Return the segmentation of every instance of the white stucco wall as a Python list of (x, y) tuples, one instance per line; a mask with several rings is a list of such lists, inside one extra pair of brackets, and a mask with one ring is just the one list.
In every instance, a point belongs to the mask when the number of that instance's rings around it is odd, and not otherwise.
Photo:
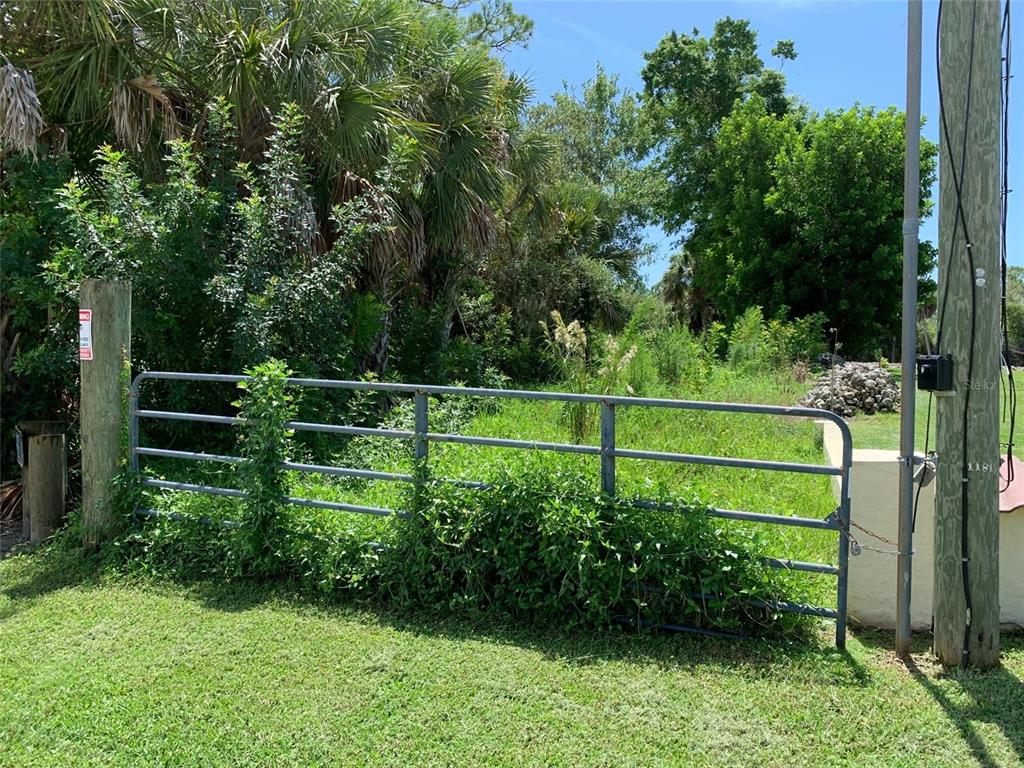
[[(893, 541), (897, 541), (899, 467), (897, 450), (858, 449), (854, 447), (851, 477), (851, 517), (853, 521)], [(848, 604), (851, 619), (867, 625), (890, 628), (895, 625), (896, 557), (867, 550), (850, 558)], [(1000, 516), (1000, 589), (1001, 619), (1005, 624), (1024, 626), (1024, 509)], [(915, 532), (912, 580), (911, 622), (915, 629), (928, 629), (931, 624), (934, 552), (933, 547), (934, 499), (935, 482), (922, 489)], [(841, 465), (841, 437), (835, 425), (823, 421), (826, 459), (835, 466)], [(854, 535), (860, 543), (887, 550), (896, 549), (853, 529)], [(832, 486), (838, 500), (838, 478)]]

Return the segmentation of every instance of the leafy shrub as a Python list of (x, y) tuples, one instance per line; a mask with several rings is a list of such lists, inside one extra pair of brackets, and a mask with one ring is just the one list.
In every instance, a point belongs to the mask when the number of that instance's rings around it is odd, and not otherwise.
[(445, 371), (445, 384), (456, 380), (467, 386), (478, 387), (483, 385), (486, 378), (487, 364), (486, 350), (480, 345), (463, 337), (453, 339), (448, 343), (444, 359)]
[(661, 383), (671, 386), (682, 385), (699, 391), (705, 386), (717, 361), (716, 357), (721, 326), (710, 327), (701, 337), (694, 336), (687, 327), (677, 322), (672, 307), (656, 295), (650, 293), (637, 302), (624, 334), (638, 349), (631, 367), (631, 385), (639, 395), (652, 377), (656, 377)]
[[(470, 490), (436, 480), (409, 494), (412, 519), (398, 520), (356, 515), (325, 519), (323, 513), (282, 504), (288, 482), (296, 480), (277, 468), (286, 453), (288, 436), (282, 425), (294, 407), (283, 386), (284, 368), (277, 362), (256, 368), (243, 399), (243, 412), (249, 420), (241, 449), (250, 460), (236, 471), (250, 497), (245, 501), (177, 494), (173, 508), (182, 518), (150, 521), (123, 542), (142, 567), (205, 576), (257, 575), (298, 578), (301, 585), (335, 595), (344, 594), (405, 608), (449, 611), (500, 612), (527, 621), (598, 625), (620, 620), (681, 624), (780, 637), (798, 632), (806, 622), (759, 606), (777, 599), (804, 600), (792, 575), (764, 566), (762, 542), (739, 525), (710, 517), (700, 504), (655, 491), (665, 510), (645, 510), (595, 492), (592, 477), (539, 457), (519, 456), (490, 473), (488, 490)], [(430, 400), (438, 431), (469, 418), (471, 398)], [(351, 455), (374, 461), (369, 439), (358, 438), (350, 444)], [(402, 404), (385, 423), (405, 426), (412, 412)], [(223, 527), (221, 521), (242, 519), (241, 527)], [(390, 440), (409, 455), (412, 447)]]
[[(307, 376), (350, 376), (382, 330), (385, 308), (370, 297), (357, 295), (355, 278), (369, 239), (388, 231), (390, 225), (377, 221), (372, 204), (361, 196), (331, 210), (329, 227), (318, 222), (300, 148), (303, 120), (295, 105), (287, 105), (275, 121), (259, 175), (242, 165), (235, 171), (248, 193), (233, 205), (232, 230), (224, 267), (210, 280), (211, 292), (229, 315), (221, 331), (230, 334), (234, 370), (277, 356), (289, 358), (290, 364)], [(326, 251), (316, 247), (322, 229), (331, 233), (334, 242)]]
[(751, 368), (759, 366), (766, 356), (765, 333), (763, 314), (760, 307), (750, 307), (736, 320), (729, 334), (728, 347), (728, 363), (735, 368)]
[(39, 278), (61, 217), (56, 205), (56, 193), (72, 174), (68, 157), (52, 158), (44, 155), (36, 160), (24, 155), (7, 154), (0, 159), (0, 338), (0, 358), (3, 407), (0, 411), (0, 459), (7, 472), (15, 472), (13, 428), (21, 421), (36, 419), (61, 419), (73, 424), (69, 439), (76, 442), (77, 426), (73, 411), (76, 398), (78, 370), (77, 354), (71, 343), (73, 319), (59, 310), (52, 287)]
[[(304, 376), (352, 376), (381, 332), (385, 309), (375, 298), (357, 290), (356, 277), (369, 240), (388, 231), (364, 195), (331, 209), (325, 221), (318, 221), (299, 144), (304, 120), (293, 106), (286, 106), (275, 120), (265, 153), (255, 164), (242, 163), (219, 132), (228, 120), (224, 103), (212, 104), (204, 153), (195, 141), (168, 141), (160, 180), (147, 182), (130, 154), (104, 146), (95, 153), (95, 173), (77, 175), (58, 192), (62, 222), (60, 245), (45, 265), (45, 276), (53, 292), (54, 315), (69, 317), (72, 332), (79, 284), (83, 277), (127, 278), (133, 282), (133, 352), (138, 369), (237, 372), (274, 356), (286, 357)], [(66, 339), (69, 357), (73, 354), (73, 336)]]
[(502, 472), (489, 490), (474, 491), (439, 483), (429, 484), (415, 517), (398, 529), (390, 551), (381, 564), (381, 588), (389, 600), (440, 610), (497, 611), (531, 621), (554, 621), (603, 624), (621, 617), (646, 621), (679, 623), (760, 634), (788, 633), (801, 622), (751, 605), (751, 601), (793, 597), (789, 577), (760, 563), (758, 540), (705, 514), (700, 506), (675, 502), (671, 511), (641, 510), (629, 503), (592, 493), (588, 479), (572, 472), (555, 472), (541, 462)]
[(287, 451), (293, 432), (285, 424), (295, 418), (296, 404), (285, 380), (291, 373), (281, 361), (271, 360), (245, 371), (252, 378), (237, 385), (244, 395), (234, 404), (239, 408), (240, 427), (239, 452), (244, 459), (238, 475), (242, 489), (248, 494), (243, 505), (244, 554), (242, 559), (254, 573), (276, 573), (282, 567), (280, 545), (284, 528), (283, 520), (288, 484), (281, 463), (288, 459)]
[(774, 319), (766, 323), (760, 307), (754, 306), (747, 309), (735, 322), (730, 332), (728, 342), (728, 359), (731, 366), (741, 370), (776, 369), (794, 362), (811, 360), (826, 349), (821, 335), (824, 317), (820, 312), (790, 322)]
[(411, 304), (399, 309), (395, 314), (392, 326), (393, 347), (388, 362), (400, 379), (415, 383), (437, 384), (445, 382), (445, 353), (448, 343), (447, 314), (441, 307), (427, 307)]
[(779, 322), (778, 326), (781, 332), (786, 338), (785, 347), (791, 361), (811, 362), (827, 349), (823, 337), (823, 330), (826, 319), (824, 313), (818, 312), (793, 320), (787, 324)]
[[(173, 501), (174, 518), (154, 518), (141, 523), (125, 537), (115, 542), (114, 547), (122, 551), (127, 567), (149, 573), (187, 578), (233, 578), (249, 571), (248, 563), (240, 559), (245, 555), (244, 547), (239, 545), (241, 533), (236, 526), (226, 527), (221, 521), (237, 521), (240, 516), (240, 505), (236, 499), (189, 494), (178, 494)], [(158, 507), (166, 504), (156, 503)]]
[(644, 337), (650, 337), (662, 331), (673, 328), (676, 324), (672, 307), (655, 294), (648, 294), (638, 301), (632, 310), (629, 321), (625, 330), (627, 334), (638, 334)]
[[(3, 384), (25, 390), (30, 378), (40, 384), (35, 407), (73, 419), (76, 364), (74, 337), (79, 285), (83, 277), (130, 278), (133, 292), (133, 362), (137, 370), (183, 370), (233, 373), (272, 357), (285, 357), (305, 377), (349, 378), (359, 373), (382, 332), (387, 312), (379, 300), (356, 283), (369, 241), (391, 231), (366, 193), (335, 207), (318, 221), (299, 144), (303, 120), (293, 107), (285, 107), (275, 121), (262, 157), (242, 164), (230, 130), (230, 108), (222, 102), (212, 103), (203, 141), (169, 141), (158, 174), (145, 174), (134, 155), (105, 146), (96, 151), (90, 172), (75, 175), (56, 190), (49, 208), (40, 204), (0, 223), (16, 251), (3, 250), (4, 295), (10, 287), (21, 300), (15, 320), (33, 328), (22, 335), (16, 367), (27, 375)], [(230, 391), (153, 380), (146, 390), (174, 410), (225, 413), (230, 411)], [(187, 441), (200, 431), (186, 421), (146, 425), (150, 432)], [(47, 187), (61, 179), (57, 166), (47, 160), (48, 175), (12, 176), (20, 187), (35, 177)], [(228, 449), (208, 432), (203, 436), (208, 449)], [(38, 236), (38, 230), (55, 230), (52, 247)]]
[(659, 378), (663, 382), (670, 385), (680, 384), (699, 391), (704, 388), (716, 363), (714, 352), (704, 341), (693, 336), (683, 325), (661, 329), (648, 337), (648, 346), (652, 354)]

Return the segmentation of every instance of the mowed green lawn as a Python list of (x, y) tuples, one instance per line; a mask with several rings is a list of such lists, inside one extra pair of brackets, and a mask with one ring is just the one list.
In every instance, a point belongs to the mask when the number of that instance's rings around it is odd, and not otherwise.
[(277, 589), (247, 585), (157, 583), (104, 574), (60, 550), (0, 561), (0, 766), (359, 766), (363, 765), (634, 766), (1008, 766), (1024, 764), (1024, 639), (1007, 638), (1004, 667), (988, 674), (947, 674), (929, 664), (922, 644), (916, 667), (905, 668), (888, 651), (891, 638), (876, 633), (853, 636), (845, 655), (827, 646), (777, 648), (759, 643), (599, 631), (515, 628), (502, 624), (380, 614), (311, 602)]
[[(899, 450), (900, 441), (900, 413), (884, 413), (869, 415), (858, 415), (851, 418), (849, 422), (855, 448)], [(922, 453), (925, 448), (926, 433), (928, 438), (927, 446), (929, 450), (935, 450), (937, 430), (937, 396), (918, 390), (915, 399), (915, 450)], [(1001, 411), (1000, 422), (1000, 440), (1004, 450), (1010, 434), (1010, 425), (1009, 416)], [(1015, 426), (1015, 440), (1024, 428), (1024, 412)], [(1000, 391), (1001, 403), (1005, 400), (1005, 388), (1006, 376), (1004, 372), (1003, 376), (1004, 388)], [(1023, 385), (1021, 373), (1017, 372), (1015, 376), (1016, 383)], [(931, 408), (930, 425), (928, 416), (930, 398)]]

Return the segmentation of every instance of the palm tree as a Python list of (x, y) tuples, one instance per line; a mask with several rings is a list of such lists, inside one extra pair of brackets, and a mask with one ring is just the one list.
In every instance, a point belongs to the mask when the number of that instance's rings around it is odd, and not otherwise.
[(410, 34), (409, 4), (392, 0), (295, 0), (252, 2), (237, 0), (56, 0), (43, 4), (27, 3), (11, 8), (9, 21), (10, 41), (0, 42), (9, 61), (34, 74), (47, 123), (110, 135), (127, 148), (137, 149), (183, 130), (201, 132), (205, 105), (218, 96), (233, 104), (240, 140), (257, 157), (270, 131), (273, 117), (285, 103), (296, 103), (306, 118), (308, 147), (318, 149), (325, 176), (380, 156), (380, 144), (394, 128), (408, 128), (400, 107), (405, 75), (396, 64), (401, 38)]
[(319, 229), (315, 247), (329, 249), (333, 239), (329, 214), (333, 206), (359, 196), (369, 196), (388, 228), (376, 237), (364, 263), (362, 286), (390, 308), (403, 292), (425, 305), (439, 303), (451, 313), (462, 276), (472, 267), (472, 255), (492, 242), (505, 217), (514, 165), (524, 157), (514, 145), (529, 89), (524, 79), (506, 73), (485, 43), (475, 41), (455, 13), (411, 0), (54, 0), (45, 4), (26, 2), (9, 8), (0, 45), (9, 66), (0, 72), (0, 141), (17, 148), (35, 146), (31, 136), (53, 139), (71, 134), (74, 147), (87, 159), (100, 143), (113, 142), (137, 153), (158, 174), (165, 139), (182, 134), (202, 143), (211, 105), (217, 98), (230, 104), (241, 158), (256, 161), (265, 151), (275, 116), (291, 103), (304, 115), (302, 150), (313, 178), (296, 181), (296, 189), (310, 187)]

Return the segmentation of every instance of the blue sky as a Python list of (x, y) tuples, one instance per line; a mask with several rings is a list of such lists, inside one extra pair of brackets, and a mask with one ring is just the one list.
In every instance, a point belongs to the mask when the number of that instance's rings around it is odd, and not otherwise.
[[(715, 21), (725, 15), (749, 19), (759, 34), (762, 58), (771, 66), (777, 65), (768, 52), (778, 39), (793, 39), (799, 59), (784, 64), (790, 90), (816, 110), (847, 108), (856, 103), (875, 107), (905, 106), (906, 40), (907, 3), (895, 0), (833, 2), (824, 0), (768, 0), (741, 2), (714, 2), (683, 0), (516, 0), (515, 8), (535, 20), (534, 36), (527, 48), (510, 51), (504, 56), (512, 69), (530, 76), (538, 100), (546, 100), (566, 82), (576, 86), (594, 75), (597, 62), (620, 77), (620, 84), (638, 91), (644, 51), (652, 50), (668, 31), (690, 32), (693, 27), (710, 34)], [(1024, 53), (1018, 44), (1013, 63), (1015, 77), (1011, 82), (1011, 185), (1008, 243), (1010, 263), (1024, 266), (1024, 173), (1024, 78), (1019, 75)], [(927, 119), (923, 135), (938, 141), (938, 107), (934, 63), (934, 42), (937, 2), (925, 2), (922, 111)], [(658, 256), (644, 270), (649, 284), (658, 281), (673, 250), (672, 241), (659, 231), (651, 231), (651, 239), (658, 244)], [(1016, 1), (1010, 6), (1017, 40), (1024, 40), (1024, 7)], [(923, 223), (922, 237), (937, 240), (936, 216)]]

